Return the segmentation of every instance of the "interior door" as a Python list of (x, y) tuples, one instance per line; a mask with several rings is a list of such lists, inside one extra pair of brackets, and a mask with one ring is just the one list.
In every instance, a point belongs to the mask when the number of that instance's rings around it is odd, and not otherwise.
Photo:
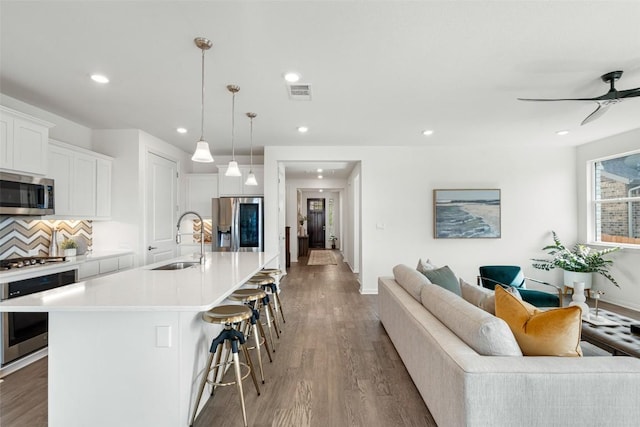
[(309, 198), (307, 201), (307, 209), (308, 225), (307, 225), (309, 237), (309, 248), (325, 248), (325, 198)]
[(177, 166), (176, 162), (148, 152), (147, 157), (147, 182), (146, 205), (147, 239), (146, 264), (153, 263), (176, 257), (177, 247), (175, 240), (177, 213)]

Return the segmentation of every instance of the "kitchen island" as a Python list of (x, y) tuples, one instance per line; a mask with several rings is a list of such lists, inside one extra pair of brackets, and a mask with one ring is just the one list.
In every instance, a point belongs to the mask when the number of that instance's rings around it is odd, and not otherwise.
[(202, 322), (201, 313), (223, 302), (227, 296), (263, 267), (276, 260), (276, 253), (214, 253), (206, 253), (205, 263), (180, 270), (154, 270), (154, 268), (177, 261), (194, 261), (193, 257), (183, 257), (73, 284), (48, 291), (0, 302), (0, 312), (49, 312), (49, 427), (96, 426), (187, 426), (212, 339), (221, 327)]

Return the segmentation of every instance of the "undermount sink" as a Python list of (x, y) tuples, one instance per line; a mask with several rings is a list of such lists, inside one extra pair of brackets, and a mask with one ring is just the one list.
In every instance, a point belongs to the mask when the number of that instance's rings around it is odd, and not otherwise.
[(152, 269), (153, 270), (179, 270), (188, 268), (201, 264), (198, 262), (174, 262), (169, 264), (157, 267)]

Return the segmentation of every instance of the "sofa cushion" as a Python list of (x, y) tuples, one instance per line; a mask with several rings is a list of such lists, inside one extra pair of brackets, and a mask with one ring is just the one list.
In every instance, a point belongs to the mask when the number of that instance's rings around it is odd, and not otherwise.
[(506, 356), (523, 356), (520, 348), (507, 324), (502, 320), (474, 306), (448, 290), (432, 284), (428, 284), (422, 287), (421, 299), (422, 305), (463, 341), (481, 355)]
[(489, 313), (495, 315), (495, 308), (494, 291), (483, 287), (482, 286), (472, 285), (461, 279), (460, 280), (461, 296), (467, 301), (473, 305), (480, 308)]
[(425, 275), (430, 282), (435, 284), (454, 293), (459, 296), (461, 295), (460, 285), (455, 275), (452, 271), (448, 266), (444, 266), (444, 267), (428, 270), (423, 271), (422, 274)]
[(418, 264), (416, 268), (418, 272), (424, 273), (424, 271), (428, 270), (432, 270), (438, 268), (438, 267), (433, 264), (430, 259), (423, 260), (422, 258), (418, 260)]
[(393, 268), (394, 277), (397, 283), (402, 287), (415, 299), (419, 302), (421, 301), (421, 291), (423, 286), (430, 283), (427, 278), (416, 270), (404, 264), (399, 264)]
[(527, 303), (519, 300), (500, 287), (496, 287), (495, 294), (495, 301), (496, 315), (507, 322), (515, 337), (524, 355), (533, 356), (582, 356), (580, 344), (582, 321), (580, 307), (572, 306), (542, 311)]

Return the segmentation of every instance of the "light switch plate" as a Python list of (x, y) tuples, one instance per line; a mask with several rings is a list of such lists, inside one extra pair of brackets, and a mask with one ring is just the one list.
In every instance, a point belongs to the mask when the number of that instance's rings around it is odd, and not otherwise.
[(156, 347), (163, 348), (167, 348), (171, 347), (171, 326), (156, 326)]

